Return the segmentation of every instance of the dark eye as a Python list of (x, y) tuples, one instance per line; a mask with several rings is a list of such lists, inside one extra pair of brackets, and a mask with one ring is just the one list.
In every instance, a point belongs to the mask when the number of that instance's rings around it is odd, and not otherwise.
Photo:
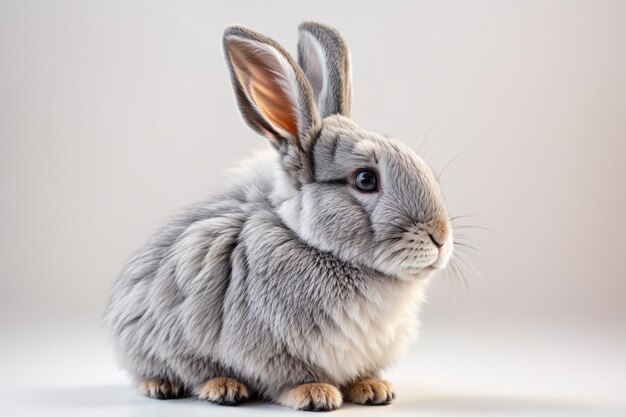
[(354, 182), (355, 187), (359, 190), (365, 192), (373, 192), (378, 191), (378, 180), (376, 172), (370, 169), (361, 169), (356, 172)]

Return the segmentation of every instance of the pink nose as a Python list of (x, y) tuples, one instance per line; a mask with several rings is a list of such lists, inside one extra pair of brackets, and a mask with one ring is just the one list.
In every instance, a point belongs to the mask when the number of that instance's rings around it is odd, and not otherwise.
[(442, 248), (445, 242), (441, 242), (441, 243), (435, 239), (435, 237), (431, 234), (429, 234), (429, 236), (432, 242), (440, 249)]

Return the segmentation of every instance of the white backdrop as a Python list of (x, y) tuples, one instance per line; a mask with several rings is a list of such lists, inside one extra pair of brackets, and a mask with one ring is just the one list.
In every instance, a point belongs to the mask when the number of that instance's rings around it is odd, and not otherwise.
[[(612, 412), (625, 396), (613, 383), (626, 375), (623, 355), (626, 281), (624, 258), (626, 197), (624, 157), (626, 153), (626, 3), (617, 1), (478, 2), (263, 2), (37, 1), (4, 1), (0, 5), (0, 263), (3, 361), (15, 372), (8, 384), (37, 388), (51, 383), (47, 377), (33, 381), (33, 375), (69, 372), (65, 385), (87, 387), (89, 383), (124, 379), (115, 369), (99, 325), (108, 290), (127, 256), (178, 208), (199, 200), (221, 185), (228, 169), (252, 151), (268, 145), (243, 124), (236, 108), (221, 51), (221, 33), (228, 24), (241, 23), (273, 37), (294, 53), (299, 22), (313, 19), (338, 27), (351, 46), (354, 75), (354, 117), (362, 126), (400, 138), (422, 154), (438, 171), (448, 164), (443, 177), (445, 194), (454, 215), (469, 215), (456, 223), (487, 228), (458, 229), (486, 256), (465, 256), (467, 285), (457, 277), (443, 276), (434, 281), (424, 313), (424, 332), (411, 357), (433, 353), (432, 372), (422, 383), (444, 386), (439, 402), (422, 399), (393, 406), (461, 413), (472, 407), (472, 401), (455, 404), (445, 374), (456, 359), (456, 372), (477, 375), (462, 358), (472, 352), (486, 360), (478, 374), (494, 376), (495, 369), (513, 361), (516, 367), (485, 385), (485, 393), (515, 380), (516, 370), (538, 366), (522, 347), (526, 346), (554, 367), (555, 381), (528, 373), (528, 387), (559, 397), (557, 374), (573, 383), (564, 369), (580, 377), (580, 393), (595, 393), (584, 381), (593, 381), (601, 402)], [(491, 407), (571, 412), (585, 408), (507, 401), (508, 392)], [(98, 372), (76, 375), (67, 370), (62, 354), (100, 363)], [(122, 382), (105, 392), (135, 398)], [(578, 347), (567, 361), (558, 342)], [(46, 348), (61, 340), (77, 340), (77, 347), (59, 344), (57, 352)], [(459, 390), (474, 381), (457, 375)], [(475, 347), (493, 345), (493, 354)], [(36, 367), (46, 357), (47, 372)]]

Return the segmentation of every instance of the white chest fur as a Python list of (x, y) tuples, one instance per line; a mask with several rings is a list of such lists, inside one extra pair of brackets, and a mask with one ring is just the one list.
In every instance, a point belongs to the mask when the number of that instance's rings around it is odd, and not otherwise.
[(311, 362), (324, 369), (337, 385), (345, 384), (358, 377), (373, 373), (390, 365), (405, 349), (418, 329), (418, 309), (423, 298), (423, 294), (426, 283), (425, 279), (396, 282), (378, 291), (375, 297), (363, 297), (351, 305), (341, 306), (339, 313), (335, 318), (335, 328), (320, 345), (311, 350)]

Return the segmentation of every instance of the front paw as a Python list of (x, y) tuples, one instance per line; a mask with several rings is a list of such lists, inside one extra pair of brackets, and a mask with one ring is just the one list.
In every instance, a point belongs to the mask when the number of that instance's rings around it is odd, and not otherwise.
[(331, 411), (340, 407), (342, 403), (342, 398), (340, 390), (332, 385), (325, 383), (306, 383), (287, 390), (280, 395), (278, 402), (293, 409), (309, 411)]
[(217, 404), (226, 405), (233, 405), (242, 402), (249, 398), (249, 391), (245, 385), (235, 379), (226, 377), (217, 377), (206, 382), (196, 390), (199, 399), (206, 400)]
[(395, 397), (395, 393), (393, 392), (391, 384), (387, 381), (380, 379), (370, 378), (366, 378), (357, 381), (354, 383), (344, 388), (344, 396), (347, 401), (358, 404), (371, 405), (388, 405)]

